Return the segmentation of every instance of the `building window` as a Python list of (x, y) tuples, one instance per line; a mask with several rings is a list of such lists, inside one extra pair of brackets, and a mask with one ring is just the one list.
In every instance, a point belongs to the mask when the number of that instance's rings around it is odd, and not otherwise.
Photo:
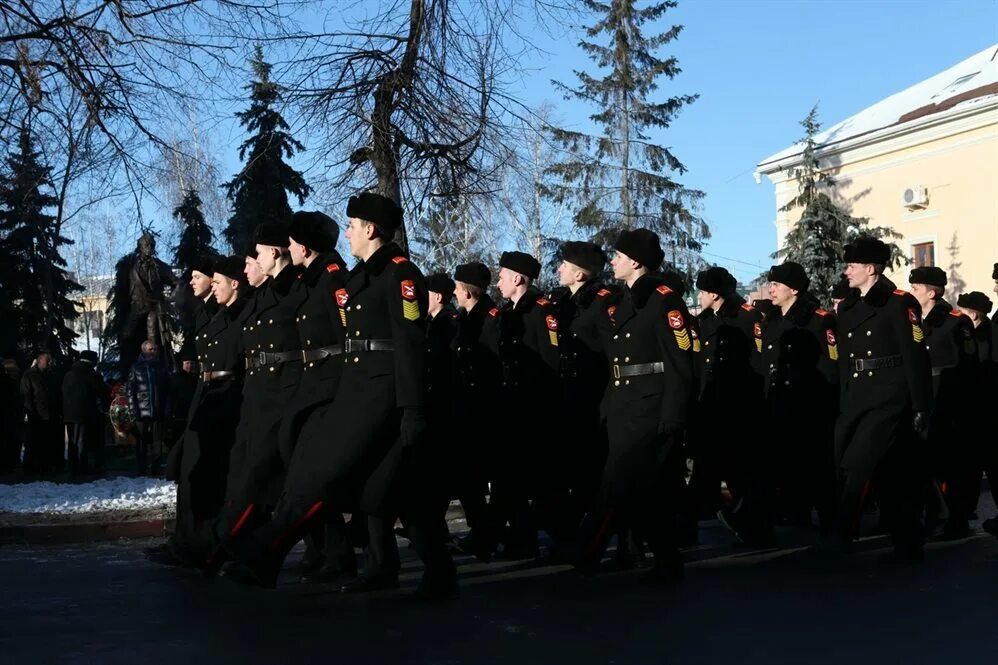
[(921, 267), (934, 266), (934, 242), (916, 244), (912, 246), (912, 251), (914, 267)]

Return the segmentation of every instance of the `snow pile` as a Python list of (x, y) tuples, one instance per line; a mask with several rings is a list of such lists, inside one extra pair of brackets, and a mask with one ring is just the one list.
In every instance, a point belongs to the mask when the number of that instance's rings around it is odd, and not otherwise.
[(174, 511), (176, 498), (176, 484), (162, 479), (138, 477), (134, 478), (118, 477), (79, 484), (64, 484), (44, 481), (0, 486), (0, 512), (70, 514), (117, 511), (153, 510)]

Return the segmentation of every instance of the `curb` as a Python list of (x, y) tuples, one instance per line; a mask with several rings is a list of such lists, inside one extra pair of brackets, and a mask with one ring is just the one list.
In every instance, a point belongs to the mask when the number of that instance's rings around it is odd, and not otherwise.
[(173, 528), (174, 519), (157, 519), (153, 520), (89, 523), (44, 524), (4, 527), (0, 527), (0, 545), (13, 544), (58, 544), (106, 541), (122, 538), (142, 538), (164, 536)]

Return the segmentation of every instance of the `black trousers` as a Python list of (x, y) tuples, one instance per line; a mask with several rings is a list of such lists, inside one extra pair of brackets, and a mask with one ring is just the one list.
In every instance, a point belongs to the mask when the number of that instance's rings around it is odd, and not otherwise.
[(68, 439), (67, 454), (70, 473), (80, 473), (101, 472), (104, 468), (104, 423), (97, 423), (73, 423), (67, 424), (68, 432)]
[(157, 458), (153, 457), (157, 442), (159, 446), (159, 457), (162, 457), (162, 422), (147, 419), (136, 420), (137, 431), (136, 442), (136, 462), (138, 474), (143, 475), (150, 473), (151, 467)]
[(33, 419), (29, 423), (25, 442), (24, 461), (24, 471), (30, 473), (58, 472), (63, 469), (65, 462), (64, 454), (65, 442), (65, 428), (62, 421)]

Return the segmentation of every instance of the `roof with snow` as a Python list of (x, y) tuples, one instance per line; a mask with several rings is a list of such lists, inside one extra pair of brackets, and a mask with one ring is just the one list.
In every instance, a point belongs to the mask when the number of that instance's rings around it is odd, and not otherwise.
[[(970, 108), (998, 100), (998, 44), (991, 46), (950, 68), (930, 78), (893, 95), (820, 133), (814, 139), (825, 151), (848, 140), (891, 127), (899, 127), (936, 114)], [(785, 162), (799, 155), (803, 148), (803, 143), (797, 143), (761, 161), (756, 168), (759, 173), (770, 173), (786, 166)]]

